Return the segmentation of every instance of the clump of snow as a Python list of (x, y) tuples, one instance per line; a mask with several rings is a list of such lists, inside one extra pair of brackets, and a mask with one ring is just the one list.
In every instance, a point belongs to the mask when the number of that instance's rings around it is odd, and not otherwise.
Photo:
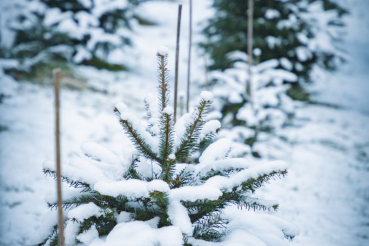
[(76, 237), (78, 234), (79, 229), (80, 225), (78, 222), (70, 220), (65, 228), (64, 232), (65, 236), (65, 244), (67, 245), (71, 245), (75, 244)]
[(116, 220), (118, 222), (116, 223), (121, 223), (130, 221), (131, 219), (131, 214), (127, 212), (123, 211), (121, 211)]
[(242, 142), (246, 139), (253, 137), (255, 135), (255, 131), (252, 129), (241, 126), (236, 126), (230, 129), (222, 129), (219, 134), (219, 137), (226, 137), (236, 142)]
[(262, 54), (262, 50), (259, 48), (254, 48), (253, 50), (253, 54), (256, 56), (260, 56)]
[(164, 108), (163, 111), (164, 113), (168, 115), (172, 115), (174, 113), (174, 109), (170, 106), (168, 106)]
[[(183, 241), (183, 237), (179, 227), (175, 226), (170, 226), (158, 229), (155, 223), (139, 221), (135, 221), (131, 222), (125, 223), (120, 223), (114, 227), (112, 231), (108, 235), (105, 240), (95, 239), (89, 246), (110, 246), (114, 245), (125, 246), (153, 245), (170, 246), (181, 246)], [(154, 219), (153, 220), (157, 221), (156, 217)]]
[(152, 191), (169, 192), (170, 190), (170, 189), (167, 183), (161, 180), (153, 180), (149, 182), (148, 181), (147, 187), (148, 191)]
[(58, 217), (57, 210), (51, 210), (46, 213), (42, 220), (40, 228), (38, 231), (37, 235), (31, 240), (33, 244), (38, 244), (45, 240), (45, 239), (49, 237), (53, 231), (54, 226), (58, 224)]
[(209, 145), (203, 153), (199, 160), (200, 162), (201, 163), (224, 159), (229, 151), (230, 151), (232, 142), (228, 139), (226, 138), (222, 138), (213, 143)]
[(211, 186), (216, 187), (223, 190), (224, 189), (230, 190), (234, 187), (240, 186), (244, 181), (252, 178), (255, 179), (262, 175), (265, 175), (275, 171), (277, 172), (286, 170), (288, 167), (287, 163), (280, 161), (272, 161), (274, 162), (263, 163), (265, 164), (256, 165), (247, 169), (241, 171), (235, 174), (228, 178), (220, 176), (216, 176), (211, 178), (206, 181), (204, 185), (208, 185)]
[(105, 147), (94, 142), (88, 142), (83, 144), (82, 144), (81, 148), (85, 155), (93, 159), (93, 160), (105, 162), (105, 163), (116, 164), (120, 163), (119, 159), (116, 155), (106, 148)]
[(299, 61), (304, 62), (312, 58), (313, 55), (312, 55), (311, 51), (307, 48), (303, 46), (300, 46), (295, 49), (296, 55)]
[(180, 201), (175, 200), (175, 201), (170, 202), (168, 208), (168, 214), (169, 218), (174, 226), (178, 226), (180, 228), (181, 232), (187, 235), (192, 235), (193, 231), (192, 224), (188, 215), (187, 209), (182, 205)]
[(176, 159), (175, 154), (171, 154), (167, 157), (171, 160), (175, 160)]
[(280, 16), (280, 12), (278, 10), (274, 9), (267, 9), (265, 13), (266, 20), (267, 19), (272, 19), (279, 18)]
[(221, 123), (217, 120), (211, 120), (207, 122), (206, 122), (202, 129), (200, 134), (199, 137), (199, 141), (201, 141), (207, 136), (211, 134), (215, 134), (220, 128), (221, 127)]
[(185, 186), (175, 189), (171, 190), (170, 194), (169, 196), (171, 200), (182, 201), (190, 201), (194, 202), (197, 200), (207, 199), (210, 200), (215, 200), (219, 198), (222, 194), (222, 193), (218, 188), (209, 186)]
[(186, 113), (176, 121), (174, 128), (175, 133), (174, 136), (174, 146), (177, 147), (180, 145), (183, 136), (184, 136), (186, 129), (186, 128), (192, 121), (192, 117), (191, 113)]
[(77, 238), (80, 241), (84, 244), (86, 245), (90, 245), (95, 239), (99, 238), (99, 234), (97, 230), (95, 225), (92, 225), (88, 230), (78, 235)]
[(158, 46), (157, 53), (162, 56), (167, 56), (169, 52), (169, 49), (165, 46), (160, 46), (159, 48)]
[(94, 187), (94, 189), (102, 194), (110, 196), (117, 197), (121, 195), (132, 198), (149, 197), (149, 193), (152, 191), (168, 192), (169, 188), (168, 184), (161, 180), (153, 180), (149, 182), (142, 181), (140, 180), (130, 179), (128, 180), (101, 182), (97, 183)]
[(120, 102), (116, 104), (115, 107), (116, 108), (118, 109), (120, 113), (126, 112), (130, 111), (129, 110), (126, 104), (125, 104), (121, 102)]
[(102, 194), (114, 197), (119, 197), (117, 196), (122, 195), (133, 198), (145, 197), (149, 197), (149, 193), (147, 189), (147, 182), (143, 182), (145, 181), (130, 179), (132, 180), (125, 180), (113, 182), (114, 181), (106, 182), (101, 182), (97, 183), (94, 187), (95, 190)]
[(94, 216), (98, 217), (102, 215), (103, 213), (102, 209), (93, 203), (91, 202), (87, 204), (83, 204), (75, 208), (71, 209), (68, 213), (68, 218), (71, 219), (75, 219), (80, 222), (81, 222), (86, 219), (91, 217)]
[(292, 70), (293, 66), (292, 62), (288, 59), (284, 57), (282, 58), (280, 58), (280, 62), (283, 67), (288, 70)]
[(213, 94), (209, 91), (202, 91), (200, 95), (202, 99), (203, 98), (205, 101), (209, 101), (212, 100), (213, 96)]

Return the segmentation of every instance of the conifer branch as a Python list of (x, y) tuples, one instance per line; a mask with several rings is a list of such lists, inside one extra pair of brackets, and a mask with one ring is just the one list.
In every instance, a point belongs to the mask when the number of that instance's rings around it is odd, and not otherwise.
[[(151, 149), (151, 148), (137, 132), (132, 125), (128, 120), (124, 120), (120, 118), (119, 120), (122, 126), (125, 130), (129, 137), (135, 145), (138, 150), (140, 150), (145, 157), (157, 161), (155, 162), (161, 163), (161, 161)], [(114, 108), (114, 112), (120, 114), (119, 110), (116, 108)]]
[[(152, 118), (152, 115), (150, 111), (150, 106), (146, 99), (144, 100), (146, 112), (146, 117), (148, 121)], [(153, 137), (157, 135), (152, 131), (151, 127), (152, 128), (154, 125), (151, 123), (149, 123), (147, 127), (147, 130)]]
[(159, 107), (159, 111), (161, 114), (166, 106), (167, 108), (168, 102), (168, 93), (169, 95), (168, 88), (168, 72), (166, 67), (167, 65), (167, 55), (163, 55), (157, 54), (158, 60), (158, 68), (159, 72), (158, 76), (159, 80), (159, 85), (158, 89), (160, 100)]
[(163, 154), (162, 159), (165, 160), (169, 156), (171, 148), (170, 144), (171, 132), (171, 122), (170, 115), (165, 114), (167, 115), (164, 116), (165, 120), (165, 128), (164, 132), (165, 136), (165, 140)]
[(114, 216), (114, 212), (110, 210), (104, 210), (104, 214), (98, 217), (94, 216), (88, 218), (81, 222), (80, 225), (78, 232), (80, 234), (87, 231), (94, 225), (96, 228), (100, 237), (108, 234), (114, 227), (117, 223), (115, 218)]
[[(213, 139), (217, 136), (216, 133), (211, 132), (211, 133), (206, 134), (204, 138), (199, 142), (198, 146), (200, 150), (203, 149), (204, 149), (211, 143)], [(218, 128), (217, 133), (219, 130)]]
[(53, 228), (52, 232), (50, 236), (44, 239), (44, 241), (38, 244), (37, 245), (37, 246), (41, 246), (46, 245), (46, 244), (49, 240), (49, 244), (47, 245), (54, 246), (58, 246), (58, 233), (57, 226), (56, 224)]
[(170, 185), (171, 189), (177, 188), (185, 186), (189, 186), (194, 185), (196, 184), (196, 180), (193, 172), (190, 172), (185, 169), (183, 169), (172, 179)]
[(50, 244), (48, 245), (53, 246), (57, 246), (59, 245), (58, 241), (59, 235), (59, 233), (57, 229), (57, 226), (54, 226), (54, 228), (52, 234), (49, 239), (50, 240)]
[(169, 181), (171, 178), (172, 169), (171, 165), (175, 163), (170, 161), (169, 162), (168, 157), (171, 153), (173, 148), (173, 125), (172, 112), (168, 111), (170, 107), (168, 108), (169, 102), (168, 78), (166, 64), (167, 66), (167, 55), (162, 55), (158, 53), (159, 73), (159, 96), (161, 103), (159, 110), (160, 116), (160, 143), (159, 147), (162, 170), (162, 174), (163, 180), (169, 183)]
[(284, 171), (274, 171), (268, 174), (261, 175), (257, 178), (256, 179), (252, 178), (249, 179), (241, 185), (243, 190), (249, 190), (252, 192), (253, 192), (257, 189), (263, 186), (264, 183), (269, 181), (270, 179), (274, 179), (283, 177), (287, 174), (287, 170), (282, 170)]
[(162, 117), (164, 119), (161, 125), (162, 125), (160, 143), (160, 148), (162, 163), (161, 162), (162, 168), (163, 175), (162, 173), (163, 180), (169, 183), (171, 176), (170, 174), (172, 170), (174, 162), (176, 161), (171, 161), (167, 158), (172, 151), (173, 147), (173, 126), (172, 121), (170, 115), (164, 113)]
[(256, 198), (248, 197), (243, 197), (239, 202), (237, 205), (240, 209), (245, 208), (248, 210), (253, 209), (254, 211), (257, 210), (264, 210), (264, 211), (268, 210), (268, 211), (272, 210), (276, 211), (278, 209), (279, 205), (276, 201), (269, 201)]
[[(68, 177), (62, 176), (61, 177), (62, 182), (64, 182), (68, 183), (71, 187), (78, 188), (83, 188), (82, 192), (92, 191), (90, 190), (92, 190), (89, 184), (82, 182), (78, 181), (74, 181)], [(55, 179), (57, 178), (56, 173), (56, 172), (49, 169), (43, 169), (43, 173), (47, 176), (53, 177)]]
[(192, 148), (192, 152), (194, 152), (198, 146), (197, 139), (202, 127), (204, 123), (203, 119), (205, 114), (206, 114), (209, 109), (210, 105), (209, 101), (206, 101), (202, 99), (199, 105), (193, 115), (194, 119), (193, 123), (189, 125), (186, 129), (184, 136), (182, 138), (180, 146), (177, 149), (175, 155), (177, 160), (178, 159), (184, 159), (189, 156), (191, 150)]
[(209, 171), (204, 175), (200, 178), (202, 182), (203, 182), (211, 178), (212, 177), (218, 176), (231, 177), (231, 175), (241, 171), (245, 169), (239, 168), (234, 168), (230, 167), (228, 168), (221, 170), (223, 171), (215, 170), (211, 170)]
[(135, 158), (132, 162), (129, 168), (125, 174), (124, 177), (126, 179), (136, 179), (144, 181), (148, 181), (152, 179), (151, 178), (147, 178), (145, 177), (136, 170), (137, 166), (136, 162), (138, 161), (138, 158)]
[[(93, 194), (87, 194), (77, 197), (76, 197), (69, 199), (63, 200), (63, 204), (62, 206), (65, 210), (70, 208), (74, 206), (77, 206), (82, 204), (86, 204), (90, 202), (94, 202), (95, 200), (95, 195)], [(48, 203), (49, 208), (53, 209), (58, 207), (58, 204), (56, 203)]]
[(221, 213), (219, 212), (214, 212), (208, 214), (197, 221), (193, 224), (195, 225), (193, 234), (194, 238), (198, 239), (202, 239), (208, 241), (219, 241), (226, 233), (227, 232), (226, 228), (226, 221), (221, 218)]

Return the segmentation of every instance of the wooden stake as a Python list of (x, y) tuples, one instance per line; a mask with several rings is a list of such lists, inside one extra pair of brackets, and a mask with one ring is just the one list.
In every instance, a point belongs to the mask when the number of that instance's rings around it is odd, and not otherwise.
[(56, 146), (56, 167), (57, 185), (57, 189), (58, 217), (59, 239), (59, 246), (64, 246), (64, 222), (62, 202), (62, 195), (61, 172), (61, 168), (60, 133), (60, 82), (61, 74), (60, 69), (54, 69), (53, 72), (54, 81), (55, 103), (55, 128)]
[(181, 15), (182, 11), (182, 5), (181, 3), (178, 7), (178, 12), (177, 31), (176, 49), (175, 72), (175, 82), (174, 101), (174, 124), (176, 121), (177, 104), (178, 90), (178, 72), (179, 54), (180, 36)]
[(247, 41), (248, 41), (247, 45), (248, 55), (248, 68), (249, 80), (246, 87), (246, 94), (249, 98), (251, 105), (253, 104), (252, 95), (252, 76), (253, 56), (253, 0), (248, 0), (248, 36)]
[(192, 39), (192, 0), (189, 0), (189, 38), (188, 63), (187, 83), (187, 101), (186, 106), (187, 114), (189, 111), (190, 93), (190, 82), (191, 64), (191, 57)]
[(209, 80), (208, 71), (207, 59), (205, 53), (204, 56), (204, 61), (205, 77), (205, 90), (209, 90), (209, 82), (210, 84)]

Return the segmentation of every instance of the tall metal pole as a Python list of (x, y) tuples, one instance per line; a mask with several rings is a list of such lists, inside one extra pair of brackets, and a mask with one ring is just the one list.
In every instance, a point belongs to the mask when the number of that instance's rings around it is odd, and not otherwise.
[(248, 97), (251, 104), (252, 105), (253, 104), (252, 91), (252, 76), (253, 56), (253, 6), (253, 0), (248, 0), (248, 32), (247, 43), (248, 60), (248, 68), (249, 80), (246, 87), (246, 94)]
[(189, 38), (188, 63), (187, 83), (187, 99), (186, 106), (187, 114), (189, 111), (190, 91), (190, 82), (191, 64), (191, 57), (192, 39), (192, 0), (190, 0), (189, 3)]
[(174, 122), (176, 122), (177, 103), (178, 91), (178, 72), (179, 54), (180, 36), (181, 15), (182, 11), (182, 5), (181, 3), (178, 7), (178, 12), (177, 31), (176, 50), (175, 70), (175, 82), (174, 101)]
[(60, 84), (61, 74), (60, 69), (55, 69), (53, 72), (54, 81), (55, 103), (55, 132), (56, 146), (55, 144), (56, 150), (56, 165), (57, 187), (57, 193), (58, 213), (58, 217), (59, 239), (59, 246), (64, 246), (65, 242), (64, 241), (64, 222), (62, 202), (62, 195), (61, 172), (61, 153), (60, 148), (61, 150), (60, 141)]

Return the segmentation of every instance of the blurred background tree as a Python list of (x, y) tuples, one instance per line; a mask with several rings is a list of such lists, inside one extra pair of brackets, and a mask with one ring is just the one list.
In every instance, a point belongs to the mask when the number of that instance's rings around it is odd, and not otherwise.
[[(210, 86), (214, 94), (216, 110), (221, 113), (222, 125), (228, 128), (222, 135), (251, 146), (252, 153), (258, 158), (259, 154), (253, 149), (253, 144), (258, 141), (259, 132), (272, 133), (277, 129), (286, 125), (294, 114), (294, 105), (291, 99), (309, 101), (309, 94), (304, 85), (305, 81), (310, 83), (313, 69), (333, 70), (344, 61), (345, 54), (340, 45), (344, 23), (341, 17), (348, 12), (331, 0), (254, 0), (253, 23), (253, 51), (255, 58), (253, 62), (253, 79), (248, 75), (247, 32), (248, 1), (214, 0), (212, 7), (216, 10), (216, 15), (209, 19), (203, 31), (206, 38), (200, 45), (211, 60), (209, 68), (210, 72)], [(252, 101), (245, 93), (246, 87), (251, 79), (254, 97)]]
[[(280, 59), (280, 67), (289, 70), (299, 76), (300, 81), (309, 81), (309, 75), (315, 63), (327, 69), (335, 69), (338, 60), (344, 58), (337, 51), (336, 45), (339, 40), (339, 31), (343, 24), (341, 17), (347, 12), (332, 0), (254, 0), (254, 36), (253, 40), (254, 46), (262, 51), (259, 58), (260, 62), (272, 59)], [(219, 69), (223, 70), (232, 67), (234, 60), (228, 58), (227, 54), (236, 50), (246, 52), (247, 42), (247, 1), (225, 0), (214, 0), (213, 7), (217, 13), (214, 17), (210, 19), (203, 31), (207, 39), (201, 46), (211, 58), (213, 63), (209, 66), (210, 70)]]
[(134, 12), (140, 1), (136, 0), (72, 0), (68, 1), (54, 0), (31, 0), (18, 3), (20, 10), (6, 22), (15, 33), (13, 45), (10, 49), (3, 50), (3, 57), (19, 60), (19, 66), (11, 68), (10, 72), (14, 77), (35, 76), (44, 70), (49, 72), (54, 63), (63, 68), (67, 63), (89, 65), (114, 71), (127, 70), (126, 49), (132, 45), (130, 36), (134, 26), (140, 24), (149, 25), (153, 24)]

